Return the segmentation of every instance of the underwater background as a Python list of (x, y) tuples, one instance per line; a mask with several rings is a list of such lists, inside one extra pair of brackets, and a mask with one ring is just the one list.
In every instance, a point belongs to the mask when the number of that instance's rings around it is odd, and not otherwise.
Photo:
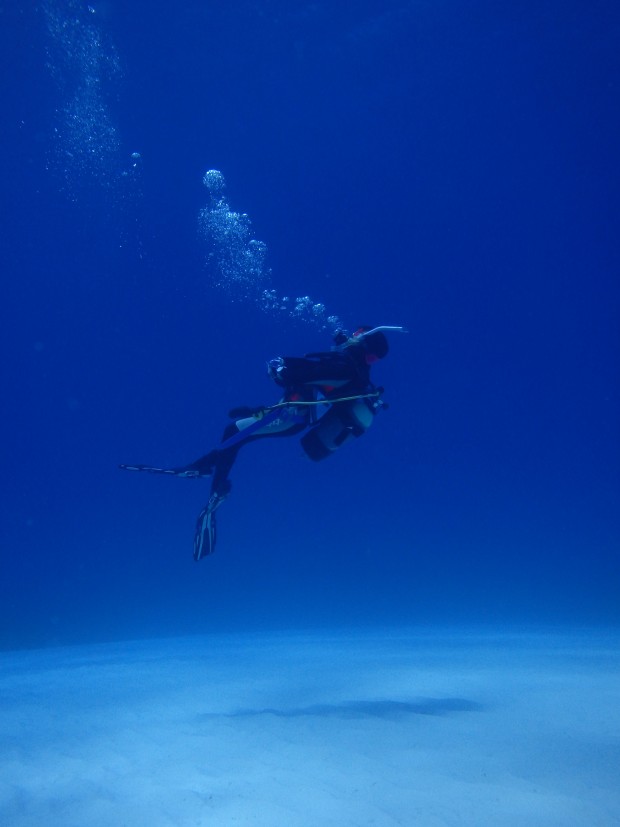
[[(238, 630), (442, 624), (608, 626), (620, 621), (619, 186), (620, 6), (611, 2), (468, 3), (385, 0), (374, 2), (92, 2), (47, 0), (37, 3), (0, 3), (2, 231), (0, 235), (3, 459), (0, 600), (0, 645), (5, 649)], [(233, 493), (218, 513), (218, 552), (196, 565), (191, 558), (194, 521), (208, 497), (208, 482), (121, 473), (118, 463), (184, 464), (207, 452), (219, 439), (231, 407), (275, 403), (279, 394), (264, 370), (267, 359), (329, 348), (334, 316), (350, 332), (360, 325), (404, 325), (410, 333), (390, 336), (390, 355), (372, 371), (389, 404), (364, 437), (317, 465), (304, 458), (297, 438), (263, 441), (243, 448), (232, 475)], [(220, 170), (227, 187), (213, 194), (202, 183), (207, 170)]]

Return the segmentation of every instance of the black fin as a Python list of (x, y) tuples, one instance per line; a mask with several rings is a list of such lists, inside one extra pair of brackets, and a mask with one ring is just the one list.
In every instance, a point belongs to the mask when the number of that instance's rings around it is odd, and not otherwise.
[(120, 464), (119, 469), (123, 470), (144, 472), (189, 478), (197, 478), (212, 475), (209, 473), (201, 473), (194, 468), (189, 467), (177, 468), (162, 468), (141, 464), (136, 465)]
[(215, 551), (216, 537), (216, 523), (215, 512), (226, 497), (230, 491), (230, 484), (226, 481), (220, 492), (213, 492), (208, 502), (199, 515), (196, 524), (194, 539), (194, 546), (193, 555), (196, 562)]

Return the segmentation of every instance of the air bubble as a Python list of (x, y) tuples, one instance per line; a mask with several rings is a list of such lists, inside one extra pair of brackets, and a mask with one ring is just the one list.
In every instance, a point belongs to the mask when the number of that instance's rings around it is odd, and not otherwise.
[(210, 202), (199, 214), (199, 233), (207, 247), (207, 269), (215, 286), (227, 292), (232, 301), (245, 300), (250, 301), (265, 312), (274, 315), (282, 315), (315, 325), (322, 329), (342, 326), (337, 316), (328, 315), (324, 303), (314, 301), (308, 296), (298, 297), (292, 302), (289, 296), (280, 296), (271, 285), (271, 271), (267, 264), (268, 249), (265, 243), (252, 237), (251, 221), (246, 213), (232, 211), (224, 193), (226, 186), (224, 177), (220, 171), (211, 169), (203, 175), (203, 183), (209, 192)]
[(41, 7), (45, 16), (49, 38), (47, 65), (57, 83), (62, 100), (56, 108), (56, 122), (53, 127), (53, 142), (50, 157), (50, 165), (64, 182), (63, 187), (74, 201), (84, 188), (94, 183), (109, 191), (122, 176), (123, 163), (120, 153), (120, 139), (107, 102), (113, 85), (121, 75), (118, 57), (112, 44), (106, 41), (93, 15), (96, 9), (73, 0), (43, 0)]

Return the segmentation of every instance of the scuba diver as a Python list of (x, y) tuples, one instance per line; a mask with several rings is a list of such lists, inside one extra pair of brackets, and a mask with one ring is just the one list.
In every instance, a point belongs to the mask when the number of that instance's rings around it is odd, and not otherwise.
[[(314, 462), (328, 457), (344, 444), (364, 434), (373, 422), (374, 417), (384, 404), (381, 399), (383, 388), (376, 387), (370, 380), (370, 367), (388, 354), (389, 346), (384, 332), (407, 332), (400, 326), (381, 326), (376, 328), (362, 327), (350, 336), (340, 329), (334, 334), (334, 347), (328, 352), (309, 353), (302, 357), (277, 357), (267, 363), (268, 376), (284, 390), (281, 400), (272, 406), (255, 408), (235, 408), (228, 413), (233, 420), (225, 429), (218, 447), (186, 466), (165, 469), (144, 465), (119, 465), (122, 470), (144, 471), (190, 478), (212, 477), (210, 497), (197, 520), (194, 538), (194, 559), (198, 561), (215, 550), (216, 536), (216, 511), (231, 491), (229, 474), (241, 447), (253, 441), (269, 437), (292, 436), (305, 432), (300, 441), (304, 452)], [(328, 409), (321, 415), (317, 412), (324, 407)]]

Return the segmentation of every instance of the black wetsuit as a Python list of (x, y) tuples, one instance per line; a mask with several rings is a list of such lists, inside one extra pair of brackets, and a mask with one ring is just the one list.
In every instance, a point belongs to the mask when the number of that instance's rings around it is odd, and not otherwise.
[[(178, 468), (161, 468), (144, 465), (121, 465), (123, 469), (167, 474), (191, 478), (213, 475), (210, 498), (197, 519), (194, 541), (194, 559), (198, 561), (215, 550), (216, 538), (216, 510), (230, 492), (229, 474), (240, 448), (252, 441), (266, 437), (291, 436), (305, 432), (300, 442), (308, 457), (316, 462), (328, 457), (348, 440), (359, 436), (367, 430), (381, 404), (379, 400), (380, 391), (371, 384), (369, 363), (383, 357), (387, 351), (387, 344), (380, 333), (368, 339), (350, 340), (341, 350), (311, 354), (304, 357), (280, 357), (269, 362), (269, 374), (284, 391), (283, 399), (276, 405), (255, 410), (241, 409), (230, 413), (235, 419), (225, 429), (220, 446), (189, 465)], [(317, 410), (323, 403), (329, 407), (323, 415), (317, 416)]]
[[(327, 456), (350, 436), (359, 436), (369, 426), (362, 424), (354, 413), (360, 404), (372, 413), (372, 401), (360, 400), (333, 403), (327, 412), (316, 421), (315, 406), (294, 406), (295, 401), (305, 402), (314, 401), (318, 392), (327, 400), (362, 395), (374, 391), (370, 381), (370, 367), (366, 362), (364, 350), (360, 347), (350, 347), (343, 351), (309, 354), (304, 357), (283, 357), (278, 360), (279, 368), (269, 372), (273, 379), (285, 392), (283, 401), (291, 404), (282, 410), (282, 415), (260, 427), (256, 427), (256, 415), (241, 417), (227, 426), (222, 436), (222, 445), (185, 468), (190, 471), (194, 470), (201, 475), (213, 473), (212, 492), (224, 497), (230, 491), (229, 474), (240, 448), (250, 442), (267, 437), (296, 435), (312, 426), (302, 440), (302, 446), (311, 459), (318, 460)], [(331, 449), (321, 443), (321, 432), (338, 430), (340, 424), (340, 431), (330, 443)], [(250, 432), (230, 445), (225, 444), (249, 427)]]

